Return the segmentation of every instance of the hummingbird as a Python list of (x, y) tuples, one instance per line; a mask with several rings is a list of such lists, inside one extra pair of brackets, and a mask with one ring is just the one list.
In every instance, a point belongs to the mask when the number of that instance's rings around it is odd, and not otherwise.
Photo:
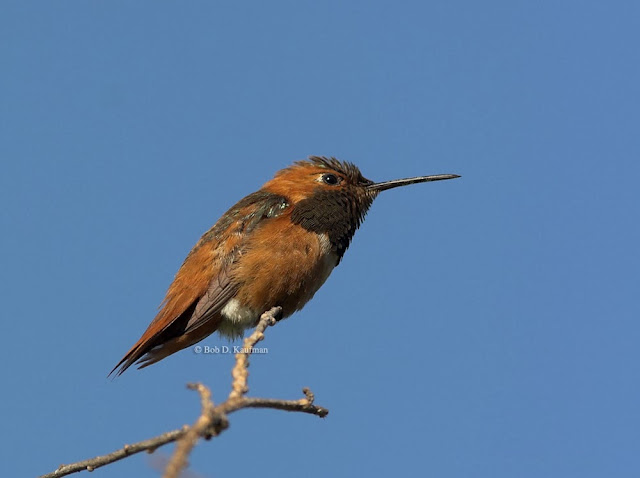
[(381, 191), (417, 183), (459, 178), (454, 173), (393, 180), (377, 183), (365, 178), (354, 164), (331, 157), (312, 156), (279, 171), (257, 191), (245, 197), (229, 209), (200, 239), (187, 256), (170, 286), (157, 314), (146, 330), (110, 373), (120, 375), (136, 362), (142, 368), (155, 363), (174, 353), (197, 343), (216, 331), (222, 336), (231, 339), (241, 337), (246, 329), (256, 326), (261, 314), (275, 306), (282, 306), (282, 317), (286, 318), (302, 308), (314, 295), (339, 263), (371, 205)]

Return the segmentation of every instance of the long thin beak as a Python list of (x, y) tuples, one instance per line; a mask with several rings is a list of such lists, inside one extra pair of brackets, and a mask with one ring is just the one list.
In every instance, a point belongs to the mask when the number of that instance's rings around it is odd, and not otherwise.
[(452, 179), (459, 178), (459, 175), (451, 174), (444, 174), (440, 175), (423, 176), (403, 179), (399, 179), (371, 184), (366, 189), (378, 192), (394, 188), (396, 187), (419, 183)]

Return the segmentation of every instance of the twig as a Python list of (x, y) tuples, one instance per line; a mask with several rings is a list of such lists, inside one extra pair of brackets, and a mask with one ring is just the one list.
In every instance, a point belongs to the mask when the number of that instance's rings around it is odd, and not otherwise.
[(246, 397), (249, 359), (254, 346), (263, 339), (265, 330), (276, 323), (281, 315), (281, 307), (275, 307), (262, 315), (254, 332), (244, 340), (242, 351), (236, 355), (236, 362), (232, 372), (233, 379), (231, 391), (227, 400), (216, 407), (211, 399), (211, 391), (202, 384), (189, 384), (188, 387), (199, 392), (201, 400), (201, 415), (191, 427), (186, 426), (181, 429), (171, 431), (150, 439), (129, 445), (111, 453), (75, 463), (61, 466), (52, 472), (39, 478), (57, 478), (84, 470), (91, 471), (143, 451), (152, 452), (162, 445), (178, 441), (175, 451), (165, 470), (165, 478), (178, 477), (181, 471), (186, 467), (189, 455), (200, 438), (209, 438), (216, 436), (228, 427), (227, 415), (244, 408), (268, 408), (286, 411), (307, 413), (323, 417), (327, 416), (329, 410), (314, 405), (314, 394), (307, 388), (303, 388), (304, 398), (297, 400), (284, 400), (264, 398)]
[(187, 466), (187, 458), (195, 446), (199, 437), (203, 435), (205, 431), (210, 425), (209, 415), (214, 406), (211, 397), (211, 393), (209, 389), (201, 384), (188, 384), (187, 387), (191, 389), (196, 390), (200, 393), (201, 399), (202, 413), (195, 423), (179, 440), (174, 453), (165, 470), (165, 478), (177, 478), (182, 470)]
[(248, 391), (247, 381), (248, 377), (249, 356), (251, 355), (254, 346), (259, 342), (264, 339), (264, 333), (267, 327), (275, 325), (282, 312), (281, 307), (274, 307), (262, 315), (254, 332), (244, 340), (242, 351), (236, 355), (236, 363), (232, 371), (233, 381), (232, 386), (232, 390), (229, 396), (229, 400), (236, 399), (245, 395)]
[(313, 393), (307, 388), (302, 388), (306, 398), (298, 400), (281, 400), (275, 399), (247, 398), (245, 397), (242, 403), (242, 408), (269, 408), (286, 411), (309, 413), (323, 418), (327, 416), (329, 412), (327, 409), (313, 405), (314, 397)]

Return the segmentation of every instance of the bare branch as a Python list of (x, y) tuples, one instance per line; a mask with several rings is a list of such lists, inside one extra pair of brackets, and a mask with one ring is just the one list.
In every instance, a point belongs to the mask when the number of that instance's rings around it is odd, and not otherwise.
[(85, 470), (90, 471), (143, 451), (152, 452), (162, 445), (177, 441), (176, 448), (165, 470), (164, 478), (177, 478), (187, 465), (188, 457), (200, 438), (210, 438), (216, 436), (229, 426), (227, 415), (244, 408), (266, 408), (312, 414), (323, 418), (329, 413), (327, 409), (314, 405), (314, 394), (307, 388), (303, 389), (304, 398), (297, 400), (286, 400), (246, 397), (248, 376), (249, 357), (256, 344), (263, 339), (265, 330), (279, 320), (282, 311), (280, 307), (275, 307), (262, 315), (254, 332), (244, 340), (241, 353), (236, 354), (236, 362), (232, 372), (233, 379), (231, 391), (227, 400), (216, 407), (211, 398), (211, 391), (202, 384), (189, 384), (188, 387), (199, 392), (201, 400), (201, 414), (193, 425), (169, 432), (153, 438), (129, 445), (111, 453), (68, 465), (62, 465), (52, 472), (39, 478), (57, 478)]
[(98, 468), (144, 451), (152, 452), (159, 447), (175, 441), (184, 435), (188, 429), (186, 426), (181, 429), (171, 431), (150, 439), (138, 442), (130, 445), (126, 445), (122, 448), (106, 455), (99, 456), (71, 464), (65, 465), (60, 465), (55, 471), (41, 476), (40, 478), (57, 478), (81, 471), (92, 471)]

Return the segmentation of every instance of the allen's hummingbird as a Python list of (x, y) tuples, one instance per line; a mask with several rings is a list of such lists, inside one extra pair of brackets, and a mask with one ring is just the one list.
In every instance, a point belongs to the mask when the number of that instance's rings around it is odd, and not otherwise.
[(145, 367), (200, 341), (217, 330), (222, 335), (233, 339), (242, 335), (245, 329), (255, 326), (261, 314), (274, 306), (281, 306), (283, 318), (304, 307), (322, 285), (339, 262), (373, 201), (381, 191), (404, 185), (457, 178), (454, 174), (425, 176), (375, 183), (365, 178), (355, 165), (332, 158), (313, 156), (280, 171), (258, 191), (243, 198), (223, 215), (212, 228), (203, 235), (182, 264), (167, 292), (159, 312), (143, 334), (112, 371), (119, 375), (136, 362)]

